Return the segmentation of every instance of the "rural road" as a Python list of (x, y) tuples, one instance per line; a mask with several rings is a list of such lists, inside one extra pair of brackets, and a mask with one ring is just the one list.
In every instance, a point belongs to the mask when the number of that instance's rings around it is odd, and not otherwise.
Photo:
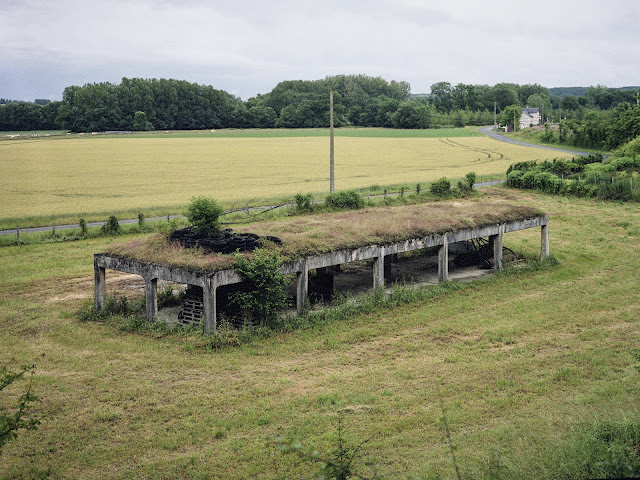
[(500, 141), (521, 146), (523, 146), (551, 150), (573, 154), (573, 155), (586, 156), (590, 154), (589, 152), (586, 152), (575, 150), (564, 149), (551, 146), (533, 144), (524, 142), (514, 139), (507, 137), (492, 130), (493, 127), (485, 127), (478, 129), (478, 131)]
[[(547, 146), (525, 143), (502, 135), (492, 130), (492, 127), (482, 127), (478, 131), (491, 137), (499, 141), (529, 147), (552, 150), (569, 153), (575, 155), (585, 156), (590, 154), (580, 151), (563, 149)], [(44, 227), (21, 228), (20, 233), (39, 233), (53, 230), (51, 225)], [(504, 182), (504, 180), (496, 180), (498, 181), (481, 182), (474, 184), (474, 187), (482, 187), (494, 185)], [(56, 225), (55, 228), (59, 230), (74, 228), (79, 228), (79, 224), (68, 224), (66, 225)], [(17, 235), (17, 229), (9, 229), (7, 230), (0, 230), (0, 235)], [(119, 220), (119, 224), (130, 224), (138, 222), (138, 218), (134, 219)], [(87, 224), (87, 227), (98, 227), (104, 225), (106, 222), (92, 222)], [(252, 207), (248, 210), (263, 210), (278, 207), (272, 206), (266, 206), (262, 207)], [(164, 216), (162, 217), (155, 217), (147, 218), (148, 221), (155, 221), (168, 218)], [(172, 219), (182, 217), (180, 214), (168, 217)], [(373, 196), (384, 196), (382, 194)], [(390, 193), (389, 195), (398, 195)]]

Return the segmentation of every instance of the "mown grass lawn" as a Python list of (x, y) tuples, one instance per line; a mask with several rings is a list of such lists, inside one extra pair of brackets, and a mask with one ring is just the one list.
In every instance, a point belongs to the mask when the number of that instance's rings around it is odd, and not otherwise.
[[(353, 466), (366, 475), (376, 470), (390, 478), (455, 478), (441, 422), (443, 403), (461, 471), (465, 478), (489, 478), (491, 471), (499, 478), (575, 478), (579, 470), (576, 440), (587, 425), (610, 420), (640, 422), (638, 354), (640, 307), (640, 206), (511, 191), (514, 200), (527, 202), (549, 213), (551, 253), (561, 262), (556, 268), (507, 272), (437, 296), (431, 301), (397, 307), (216, 351), (206, 351), (188, 336), (122, 332), (109, 323), (80, 322), (76, 312), (92, 296), (92, 253), (103, 250), (109, 240), (0, 248), (0, 316), (1, 360), (15, 358), (17, 364), (36, 362), (34, 390), (40, 397), (36, 410), (44, 419), (36, 432), (23, 432), (2, 450), (1, 478), (32, 478), (47, 472), (53, 478), (313, 478), (314, 466), (281, 454), (271, 438), (281, 436), (327, 452), (334, 448), (338, 421), (341, 417), (348, 441), (357, 443), (370, 438)], [(533, 256), (539, 252), (539, 230), (506, 234), (505, 245)]]

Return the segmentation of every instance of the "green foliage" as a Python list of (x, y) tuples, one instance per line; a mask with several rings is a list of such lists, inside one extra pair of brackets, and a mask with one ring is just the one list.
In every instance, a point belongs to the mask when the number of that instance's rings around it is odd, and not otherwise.
[(282, 438), (278, 438), (277, 441), (280, 452), (284, 454), (293, 454), (299, 457), (301, 460), (319, 465), (315, 478), (326, 480), (332, 479), (339, 480), (346, 480), (350, 478), (373, 479), (381, 478), (377, 475), (369, 476), (365, 477), (354, 468), (354, 461), (360, 456), (362, 447), (369, 441), (366, 440), (356, 445), (350, 446), (347, 442), (342, 426), (342, 419), (339, 417), (337, 432), (335, 449), (326, 457), (321, 455), (319, 451), (312, 447), (305, 449), (298, 441), (288, 442)]
[(507, 171), (507, 185), (514, 188), (535, 189), (546, 193), (592, 197), (608, 200), (640, 201), (640, 176), (636, 173), (640, 166), (640, 159), (624, 158), (614, 159), (602, 164), (602, 154), (593, 154), (585, 157), (575, 158), (569, 162), (561, 160), (547, 161), (541, 163), (533, 162), (521, 162), (511, 165)]
[(86, 223), (86, 222), (82, 217), (79, 221), (79, 226), (81, 231), (81, 235), (84, 237), (86, 237), (88, 233), (88, 229)]
[(173, 288), (169, 285), (165, 285), (164, 287), (158, 290), (157, 297), (157, 304), (159, 309), (175, 306), (181, 305), (187, 292), (183, 289), (181, 289), (176, 293)]
[(416, 186), (416, 194), (419, 195), (420, 195), (421, 191), (421, 184), (418, 183)]
[(132, 125), (132, 129), (138, 131), (147, 131), (154, 130), (152, 123), (148, 120), (145, 112), (140, 111), (136, 111), (134, 115), (133, 123)]
[(144, 229), (145, 225), (145, 217), (144, 213), (140, 212), (139, 214), (138, 212), (138, 225), (141, 230)]
[(310, 212), (313, 208), (312, 201), (313, 199), (312, 194), (307, 194), (305, 195), (301, 193), (297, 193), (294, 198), (296, 204), (296, 208), (299, 213), (303, 213)]
[(219, 218), (224, 210), (215, 200), (204, 196), (193, 197), (186, 210), (185, 215), (194, 228), (197, 233), (202, 235), (211, 236), (215, 235), (219, 233)]
[(271, 251), (263, 249), (259, 249), (254, 252), (254, 258), (249, 260), (241, 254), (236, 254), (236, 261), (234, 266), (243, 277), (243, 282), (238, 290), (231, 295), (231, 301), (242, 310), (246, 324), (258, 323), (265, 326), (272, 326), (277, 318), (279, 312), (289, 304), (287, 296), (284, 290), (285, 280), (281, 272), (281, 260), (278, 250)]
[[(0, 406), (0, 455), (5, 444), (16, 437), (19, 430), (35, 430), (40, 422), (36, 415), (29, 415), (34, 403), (37, 399), (36, 395), (32, 393), (32, 381), (30, 380), (26, 390), (20, 395), (15, 403), (10, 401), (11, 407), (8, 409), (3, 406)], [(13, 372), (9, 370), (10, 362), (0, 367), (0, 392), (4, 392), (4, 389), (23, 377), (28, 372), (33, 373), (34, 365), (27, 367), (22, 367), (18, 372)], [(8, 403), (4, 398), (0, 405), (5, 405)]]
[(360, 209), (364, 207), (364, 201), (361, 195), (354, 191), (346, 191), (344, 192), (332, 193), (325, 198), (325, 205), (331, 210), (349, 210)]
[(439, 197), (446, 197), (450, 195), (451, 191), (451, 186), (450, 181), (445, 177), (443, 177), (438, 180), (432, 183), (430, 187), (430, 190), (433, 195)]
[(110, 215), (106, 223), (101, 227), (100, 231), (102, 235), (112, 236), (113, 235), (119, 235), (121, 232), (121, 227), (117, 218), (113, 215)]

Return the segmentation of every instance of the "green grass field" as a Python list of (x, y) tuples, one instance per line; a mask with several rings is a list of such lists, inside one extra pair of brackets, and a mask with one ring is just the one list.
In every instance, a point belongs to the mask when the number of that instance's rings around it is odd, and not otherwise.
[[(508, 191), (513, 202), (523, 202), (550, 213), (550, 248), (560, 265), (536, 270), (508, 271), (457, 289), (441, 289), (428, 301), (379, 309), (344, 320), (253, 341), (236, 348), (207, 352), (195, 336), (122, 331), (115, 322), (81, 322), (76, 312), (93, 297), (93, 253), (101, 251), (113, 240), (105, 238), (51, 245), (46, 244), (0, 248), (0, 315), (1, 361), (15, 358), (16, 365), (36, 363), (33, 388), (40, 398), (35, 409), (43, 421), (36, 431), (24, 432), (3, 448), (0, 478), (253, 478), (270, 479), (313, 478), (314, 466), (280, 453), (272, 438), (282, 436), (327, 453), (335, 447), (337, 422), (341, 418), (350, 444), (368, 440), (353, 466), (365, 476), (375, 471), (389, 478), (456, 478), (441, 424), (443, 403), (463, 478), (585, 478), (591, 427), (611, 422), (640, 423), (640, 354), (638, 343), (640, 332), (640, 206)], [(534, 257), (541, 247), (538, 229), (505, 234), (505, 245)], [(130, 286), (130, 277), (109, 274), (110, 288)]]
[[(2, 172), (0, 200), (3, 206), (0, 216), (0, 228), (11, 228), (77, 221), (81, 217), (88, 221), (103, 220), (110, 215), (133, 218), (141, 211), (147, 216), (181, 213), (192, 196), (204, 195), (213, 197), (228, 207), (292, 198), (298, 192), (321, 195), (329, 189), (328, 130), (305, 130), (190, 132), (168, 135), (157, 132), (152, 135), (130, 136), (92, 136), (27, 140), (9, 140), (0, 142), (0, 168)], [(412, 130), (364, 129), (338, 129), (335, 150), (336, 188), (340, 190), (392, 185), (406, 185), (410, 188), (421, 182), (425, 184), (444, 176), (455, 180), (474, 170), (480, 178), (502, 176), (510, 164), (517, 161), (550, 159), (568, 156), (562, 153), (511, 145), (482, 136), (473, 129)]]

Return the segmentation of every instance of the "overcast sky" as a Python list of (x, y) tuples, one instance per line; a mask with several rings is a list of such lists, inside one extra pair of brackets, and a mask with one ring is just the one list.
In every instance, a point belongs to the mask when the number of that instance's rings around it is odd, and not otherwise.
[(429, 1), (409, 0), (212, 0), (0, 0), (0, 97), (32, 101), (36, 98), (60, 99), (65, 86), (107, 81), (118, 84), (123, 77), (172, 78), (213, 86), (245, 99), (271, 90), (279, 81), (295, 79), (318, 79), (337, 74), (363, 74), (411, 83), (412, 93), (428, 93), (432, 84), (439, 81), (493, 85), (501, 82), (538, 83), (548, 87), (603, 85), (614, 87), (640, 84), (640, 0), (547, 0), (502, 2), (470, 0)]

